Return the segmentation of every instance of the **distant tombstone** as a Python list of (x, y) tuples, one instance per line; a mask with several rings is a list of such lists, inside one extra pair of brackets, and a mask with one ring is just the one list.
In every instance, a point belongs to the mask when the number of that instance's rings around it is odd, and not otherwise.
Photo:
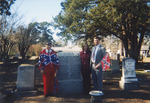
[(57, 53), (60, 62), (60, 66), (58, 70), (57, 77), (59, 85), (59, 92), (58, 90), (57, 94), (66, 94), (79, 93), (83, 91), (83, 80), (81, 74), (80, 67), (81, 69), (81, 61), (80, 56), (78, 52), (58, 52), (58, 55)]
[(135, 66), (135, 60), (129, 57), (125, 58), (122, 60), (122, 74), (121, 81), (119, 81), (119, 85), (120, 87), (121, 88), (125, 90), (135, 90), (139, 89), (139, 83), (137, 77), (136, 79)]
[(120, 69), (119, 65), (119, 61), (117, 60), (111, 60), (111, 69), (112, 73), (120, 72), (119, 71)]
[(26, 64), (22, 64), (18, 67), (17, 82), (17, 91), (28, 90), (33, 90), (35, 86), (35, 66), (34, 65)]
[(15, 57), (20, 57), (20, 54), (15, 54), (14, 58)]
[(18, 59), (20, 56), (20, 54), (15, 54), (13, 58), (13, 60), (18, 60)]
[(31, 60), (35, 60), (39, 57), (37, 56), (33, 56), (29, 59)]

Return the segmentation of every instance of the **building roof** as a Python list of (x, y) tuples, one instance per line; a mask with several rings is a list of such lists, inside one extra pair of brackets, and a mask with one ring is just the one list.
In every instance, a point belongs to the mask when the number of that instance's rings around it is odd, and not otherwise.
[(149, 50), (149, 46), (147, 45), (142, 45), (141, 48), (141, 50)]

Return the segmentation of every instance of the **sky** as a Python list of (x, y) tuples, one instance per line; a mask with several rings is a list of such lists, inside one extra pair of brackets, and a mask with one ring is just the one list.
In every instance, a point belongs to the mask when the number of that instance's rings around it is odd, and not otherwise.
[[(27, 25), (32, 22), (42, 22), (46, 21), (49, 22), (53, 21), (53, 17), (54, 17), (59, 14), (60, 10), (61, 12), (61, 7), (60, 3), (65, 0), (16, 0), (14, 4), (11, 7), (11, 11), (15, 11), (17, 8), (17, 11), (20, 16), (23, 15), (24, 15), (23, 21), (25, 25)], [(52, 29), (52, 32), (54, 32), (53, 36), (54, 40), (58, 40), (58, 36), (57, 38), (56, 33), (59, 31), (57, 30)]]

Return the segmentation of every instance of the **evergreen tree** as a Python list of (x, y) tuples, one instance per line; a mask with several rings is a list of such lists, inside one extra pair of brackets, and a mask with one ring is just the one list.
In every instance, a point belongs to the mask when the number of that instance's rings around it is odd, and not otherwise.
[(143, 41), (144, 36), (150, 34), (150, 30), (149, 25), (150, 27), (150, 4), (149, 0), (65, 0), (65, 1), (61, 3), (62, 7), (62, 11), (54, 18), (55, 23), (54, 24), (55, 27), (60, 29), (62, 31), (56, 35), (60, 35), (69, 38), (75, 37), (75, 40), (83, 38), (87, 39), (90, 38), (92, 39), (95, 35), (105, 36), (113, 34), (114, 35), (119, 38), (123, 42), (127, 57), (131, 57), (137, 60), (140, 52), (141, 45)]
[(9, 15), (11, 15), (10, 10), (9, 12), (10, 9), (10, 5), (11, 7), (12, 3), (13, 5), (16, 0), (0, 0), (0, 15), (4, 14)]
[(47, 22), (41, 22), (43, 23), (38, 23), (38, 29), (41, 33), (41, 35), (38, 42), (44, 45), (45, 45), (46, 42), (54, 42), (54, 40), (52, 36), (53, 33), (50, 28), (51, 24)]

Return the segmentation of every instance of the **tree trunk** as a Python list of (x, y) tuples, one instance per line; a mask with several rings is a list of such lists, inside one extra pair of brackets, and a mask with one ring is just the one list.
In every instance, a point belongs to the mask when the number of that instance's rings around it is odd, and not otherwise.
[(25, 58), (25, 54), (23, 53), (21, 54), (23, 61)]
[(21, 56), (24, 61), (25, 58), (24, 47), (21, 47), (19, 44), (19, 51)]
[(128, 53), (129, 55), (128, 50), (128, 42), (126, 38), (125, 37), (122, 41), (124, 46), (125, 51), (125, 55), (123, 56), (128, 57)]
[(135, 38), (130, 40), (132, 40), (131, 42), (128, 38), (128, 41), (127, 39), (123, 39), (122, 41), (124, 45), (126, 54), (126, 57), (130, 57), (136, 60), (136, 62), (138, 62), (138, 58), (140, 54), (140, 51), (144, 36), (144, 32), (142, 33), (141, 34), (141, 35), (139, 39), (139, 42), (136, 41), (138, 40), (134, 40)]
[[(21, 56), (21, 55), (22, 59), (25, 59), (26, 54), (30, 46), (23, 46), (22, 45), (20, 46), (19, 44), (18, 48)], [(22, 47), (21, 46), (22, 46)]]

